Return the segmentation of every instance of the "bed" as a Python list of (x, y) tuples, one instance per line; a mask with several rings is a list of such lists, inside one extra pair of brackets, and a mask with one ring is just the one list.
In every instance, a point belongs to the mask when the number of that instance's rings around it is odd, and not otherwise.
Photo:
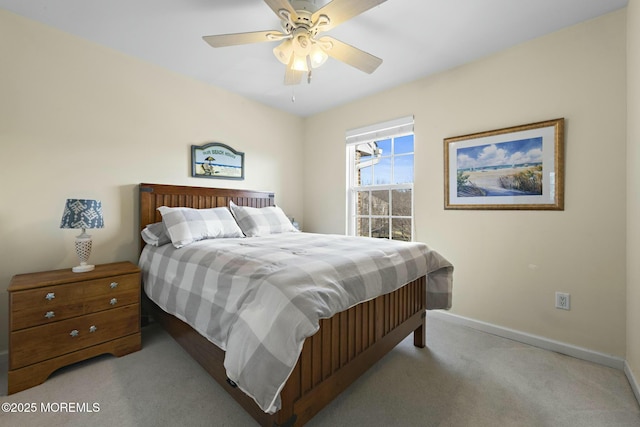
[[(412, 332), (415, 347), (426, 347), (426, 308), (449, 308), (451, 304), (451, 276), (453, 267), (435, 252), (434, 266), (428, 275), (423, 275), (392, 291), (351, 306), (329, 318), (320, 318), (318, 331), (305, 339), (294, 365), (283, 386), (279, 390), (277, 411), (267, 411), (233, 381), (229, 379), (225, 364), (225, 351), (176, 315), (169, 314), (143, 292), (145, 310), (172, 335), (179, 344), (262, 426), (302, 426), (369, 368)], [(274, 194), (269, 192), (151, 184), (141, 184), (139, 188), (140, 202), (140, 232), (149, 225), (163, 221), (159, 206), (205, 209), (234, 205), (258, 208), (275, 206)], [(427, 287), (427, 279), (438, 285)], [(145, 244), (141, 239), (141, 251)]]

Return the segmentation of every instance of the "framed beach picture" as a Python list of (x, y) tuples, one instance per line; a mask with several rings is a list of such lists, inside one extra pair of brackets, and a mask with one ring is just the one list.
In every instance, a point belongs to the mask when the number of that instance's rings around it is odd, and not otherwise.
[(445, 209), (463, 209), (564, 210), (564, 118), (552, 120), (462, 136), (448, 138), (444, 140)]
[(233, 179), (240, 180), (244, 180), (244, 153), (236, 151), (227, 145), (220, 143), (214, 142), (202, 146), (192, 145), (192, 177), (212, 178)]

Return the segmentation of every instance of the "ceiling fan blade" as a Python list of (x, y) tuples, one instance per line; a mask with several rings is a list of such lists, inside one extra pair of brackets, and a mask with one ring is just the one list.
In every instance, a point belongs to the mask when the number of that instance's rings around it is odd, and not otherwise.
[(294, 23), (298, 18), (298, 16), (295, 10), (292, 6), (288, 0), (264, 0), (267, 5), (274, 11), (279, 18), (284, 18), (280, 15), (279, 11), (283, 9), (288, 11)]
[(323, 50), (330, 56), (358, 69), (369, 74), (373, 73), (384, 60), (352, 46), (342, 42), (329, 36), (325, 36), (319, 39)]
[(251, 32), (228, 34), (204, 36), (203, 39), (205, 41), (214, 48), (238, 45), (265, 42), (280, 40), (287, 37), (287, 35), (277, 30), (272, 30), (270, 31)]
[(330, 21), (327, 25), (323, 25), (320, 29), (322, 31), (327, 31), (348, 20), (386, 1), (387, 0), (334, 0), (312, 14), (312, 22), (316, 22), (321, 15), (325, 15), (329, 17)]

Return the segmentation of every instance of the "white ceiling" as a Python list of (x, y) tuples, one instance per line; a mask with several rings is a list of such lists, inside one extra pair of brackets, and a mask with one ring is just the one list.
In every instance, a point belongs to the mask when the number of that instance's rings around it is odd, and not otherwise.
[[(390, 0), (325, 33), (385, 60), (373, 74), (369, 75), (331, 58), (321, 68), (314, 70), (312, 83), (290, 86), (283, 85), (284, 67), (271, 53), (277, 42), (237, 46), (214, 49), (201, 39), (205, 35), (280, 29), (278, 16), (261, 0), (0, 0), (1, 8), (133, 56), (299, 116), (308, 116), (382, 90), (463, 64), (520, 43), (627, 6), (627, 0)], [(315, 0), (318, 6), (325, 4), (328, 0)]]

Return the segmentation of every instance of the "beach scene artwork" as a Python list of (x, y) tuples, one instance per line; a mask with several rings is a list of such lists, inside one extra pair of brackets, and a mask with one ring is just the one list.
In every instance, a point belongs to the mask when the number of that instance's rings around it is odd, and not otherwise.
[(212, 143), (201, 146), (192, 145), (192, 176), (197, 177), (234, 179), (244, 179), (244, 153), (238, 152), (226, 145), (221, 143)]
[(456, 157), (457, 165), (457, 197), (519, 196), (539, 196), (543, 194), (543, 137), (538, 137), (461, 148), (457, 149)]

